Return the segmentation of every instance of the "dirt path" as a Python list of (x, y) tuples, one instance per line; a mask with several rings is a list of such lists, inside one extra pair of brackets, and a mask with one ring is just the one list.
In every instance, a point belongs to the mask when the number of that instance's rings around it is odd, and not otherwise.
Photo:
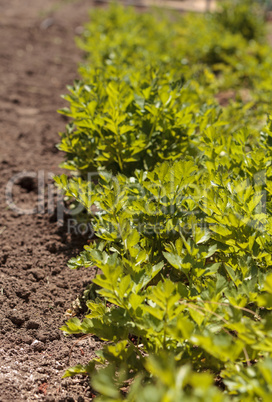
[[(66, 92), (66, 86), (76, 78), (77, 64), (80, 59), (80, 53), (75, 47), (74, 36), (81, 31), (81, 25), (87, 18), (86, 12), (91, 2), (83, 0), (77, 2), (49, 0), (0, 0), (0, 120), (1, 124), (0, 135), (0, 180), (1, 192), (0, 243), (0, 401), (86, 401), (91, 399), (91, 392), (85, 379), (60, 380), (68, 363), (72, 340), (64, 337), (58, 329), (66, 318), (64, 314), (89, 280), (90, 272), (69, 270), (66, 266), (67, 259), (76, 254), (82, 247), (87, 238), (70, 235), (65, 227), (58, 226), (55, 213), (48, 214), (47, 181), (51, 190), (53, 181), (47, 180), (48, 174), (60, 172), (58, 166), (63, 157), (54, 146), (58, 141), (58, 132), (64, 130), (65, 122), (55, 111), (66, 104), (59, 96)], [(94, 341), (87, 344), (74, 346), (69, 364), (75, 364), (83, 359), (89, 360), (96, 346)], [(37, 207), (38, 197), (40, 202), (38, 213), (25, 214), (25, 210)], [(13, 195), (6, 200), (5, 192), (8, 184)], [(57, 202), (51, 201), (51, 211)], [(45, 193), (43, 203), (43, 188)]]

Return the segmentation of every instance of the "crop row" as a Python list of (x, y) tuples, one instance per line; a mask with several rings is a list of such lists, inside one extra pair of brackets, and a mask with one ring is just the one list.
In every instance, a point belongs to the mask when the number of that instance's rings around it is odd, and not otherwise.
[[(246, 0), (240, 1), (230, 8), (228, 3), (216, 14), (185, 16), (138, 13), (131, 9), (113, 6), (106, 10), (95, 9), (79, 43), (87, 56), (80, 69), (82, 79), (69, 88), (69, 94), (64, 97), (71, 105), (62, 112), (72, 118), (61, 138), (60, 149), (67, 154), (62, 166), (72, 171), (72, 177), (62, 176), (54, 178), (66, 195), (85, 207), (79, 219), (92, 223), (96, 237), (78, 257), (70, 260), (70, 268), (97, 266), (97, 271), (90, 293), (84, 292), (88, 313), (82, 321), (74, 316), (61, 329), (67, 334), (87, 334), (99, 337), (105, 343), (88, 365), (78, 365), (67, 370), (65, 376), (87, 373), (100, 401), (230, 401), (269, 401), (272, 390), (272, 245), (271, 241), (272, 229), (272, 119), (268, 117), (267, 126), (263, 128), (271, 94), (272, 62), (271, 49), (265, 38), (265, 27), (261, 11)], [(218, 102), (227, 94), (228, 102), (222, 107)]]

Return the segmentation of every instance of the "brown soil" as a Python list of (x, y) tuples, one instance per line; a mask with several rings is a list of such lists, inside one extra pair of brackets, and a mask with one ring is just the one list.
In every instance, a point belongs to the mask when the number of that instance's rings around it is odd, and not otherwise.
[[(75, 345), (69, 358), (74, 339), (64, 336), (59, 328), (67, 319), (65, 312), (90, 281), (92, 270), (73, 271), (66, 267), (67, 260), (79, 252), (89, 234), (82, 236), (69, 233), (67, 223), (63, 225), (56, 215), (56, 198), (48, 211), (48, 189), (53, 189), (52, 180), (47, 178), (50, 173), (60, 173), (58, 166), (63, 157), (54, 146), (58, 141), (58, 132), (65, 129), (65, 121), (55, 110), (66, 105), (59, 95), (67, 92), (66, 85), (71, 84), (76, 77), (77, 65), (81, 56), (75, 45), (74, 36), (82, 31), (82, 23), (88, 19), (87, 12), (91, 5), (90, 1), (48, 0), (0, 0), (0, 58), (0, 119), (1, 123), (0, 172), (1, 198), (0, 239), (1, 243), (0, 260), (0, 401), (88, 401), (92, 399), (92, 392), (86, 378), (61, 379), (66, 368), (79, 362), (87, 362), (93, 355), (95, 348), (99, 347), (99, 342), (91, 338)], [(39, 212), (28, 214), (13, 209), (15, 205), (25, 210), (36, 206), (39, 199)], [(16, 179), (15, 175), (22, 172), (30, 172), (28, 177), (24, 174)], [(7, 190), (7, 198), (5, 193), (9, 186), (12, 191), (12, 198)], [(44, 188), (45, 203), (42, 202), (43, 192)], [(45, 187), (41, 184), (45, 176)], [(10, 180), (15, 177), (14, 186)]]
[[(68, 259), (78, 254), (91, 233), (81, 236), (78, 229), (69, 234), (69, 216), (64, 216), (64, 223), (57, 213), (59, 210), (56, 199), (48, 196), (48, 191), (53, 189), (52, 181), (48, 176), (61, 172), (58, 166), (63, 157), (54, 145), (59, 141), (58, 132), (64, 130), (66, 121), (56, 110), (67, 105), (59, 96), (67, 92), (66, 85), (71, 84), (76, 77), (77, 65), (81, 58), (80, 51), (75, 47), (74, 36), (82, 31), (82, 23), (88, 19), (87, 11), (91, 6), (91, 0), (0, 0), (0, 59), (0, 142), (0, 184), (1, 188), (0, 205), (1, 210), (0, 227), (0, 402), (15, 401), (91, 401), (93, 394), (85, 377), (62, 379), (66, 367), (88, 362), (100, 344), (96, 339), (89, 338), (74, 345), (74, 339), (63, 335), (59, 328), (67, 318), (66, 312), (91, 280), (93, 274), (91, 269), (72, 271), (66, 267)], [(38, 207), (38, 213), (25, 214), (25, 210)], [(233, 94), (224, 94), (223, 103)]]

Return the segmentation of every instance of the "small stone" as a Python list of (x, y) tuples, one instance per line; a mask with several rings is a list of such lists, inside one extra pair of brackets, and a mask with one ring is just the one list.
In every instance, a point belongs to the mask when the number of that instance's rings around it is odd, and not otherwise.
[(54, 252), (55, 254), (57, 250), (56, 243), (54, 242), (49, 242), (46, 246), (46, 247), (49, 252), (54, 254)]
[(52, 275), (58, 275), (61, 271), (61, 269), (57, 267), (52, 270)]
[(44, 344), (41, 342), (37, 340), (34, 340), (31, 345), (31, 346), (35, 352), (36, 351), (41, 352), (43, 349), (44, 351)]
[(46, 401), (44, 402), (55, 402), (55, 398), (51, 396), (47, 396), (44, 400)]
[(31, 295), (31, 292), (28, 290), (23, 288), (21, 289), (17, 291), (16, 290), (16, 295), (21, 298), (27, 301), (28, 300), (30, 295)]
[(27, 323), (26, 328), (29, 329), (38, 329), (40, 325), (40, 324), (34, 321), (31, 320)]
[(48, 338), (48, 334), (47, 334), (43, 332), (38, 332), (36, 336), (37, 339), (42, 342), (45, 343)]
[(60, 338), (60, 333), (58, 332), (54, 332), (49, 334), (48, 335), (50, 341), (59, 340)]
[(31, 273), (35, 279), (35, 280), (39, 281), (43, 279), (44, 278), (44, 274), (43, 270), (39, 269), (32, 269), (28, 271), (30, 275)]
[(19, 327), (23, 326), (22, 325), (25, 321), (26, 320), (22, 317), (14, 315), (12, 315), (8, 317), (12, 323)]
[(64, 300), (59, 298), (58, 297), (55, 301), (55, 305), (58, 306), (63, 307), (64, 303)]
[(29, 345), (33, 342), (33, 338), (32, 337), (28, 335), (25, 335), (21, 337), (22, 344), (23, 343), (25, 343)]
[(45, 19), (44, 19), (40, 25), (40, 29), (42, 30), (46, 30), (54, 24), (54, 19), (50, 17)]

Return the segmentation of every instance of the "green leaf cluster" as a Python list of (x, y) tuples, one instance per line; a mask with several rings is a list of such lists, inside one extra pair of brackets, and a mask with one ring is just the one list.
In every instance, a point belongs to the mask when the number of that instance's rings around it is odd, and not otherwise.
[[(71, 317), (61, 329), (67, 334), (80, 334), (99, 337), (104, 343), (94, 359), (86, 366), (78, 365), (67, 370), (65, 376), (88, 374), (100, 401), (152, 401), (156, 402), (193, 401), (268, 401), (271, 395), (272, 357), (272, 199), (272, 125), (270, 116), (266, 128), (258, 129), (270, 94), (268, 87), (272, 63), (269, 46), (265, 43), (260, 25), (249, 13), (246, 25), (254, 28), (240, 31), (246, 4), (239, 1), (232, 11), (224, 9), (220, 15), (172, 17), (171, 26), (168, 19), (115, 6), (107, 10), (96, 10), (79, 44), (86, 51), (86, 61), (81, 67), (82, 81), (76, 82), (66, 97), (71, 108), (61, 111), (72, 118), (59, 147), (68, 154), (63, 166), (78, 173), (72, 179), (64, 175), (54, 178), (66, 195), (84, 206), (86, 220), (93, 225), (96, 237), (79, 256), (70, 260), (70, 268), (97, 266), (97, 273), (93, 281), (94, 294), (87, 302), (88, 312), (83, 320)], [(231, 87), (238, 90), (236, 99), (221, 110), (213, 96)], [(241, 98), (238, 91), (246, 89), (250, 101)], [(91, 179), (98, 170), (96, 180)]]
[[(172, 15), (156, 17), (149, 13), (137, 13), (131, 9), (113, 6), (107, 11), (96, 9), (91, 16), (91, 23), (87, 24), (82, 38), (77, 42), (86, 53), (86, 60), (79, 69), (83, 79), (68, 87), (70, 93), (64, 96), (71, 106), (60, 111), (72, 119), (62, 136), (59, 148), (66, 153), (66, 160), (61, 166), (84, 173), (104, 169), (130, 174), (134, 169), (152, 169), (155, 164), (166, 159), (178, 158), (187, 153), (194, 154), (191, 143), (209, 116), (227, 131), (233, 131), (244, 124), (254, 127), (261, 127), (270, 99), (272, 60), (270, 46), (265, 42), (263, 33), (253, 33), (250, 42), (246, 33), (240, 32), (240, 20), (245, 22), (245, 15), (257, 29), (261, 24), (244, 1), (240, 1), (234, 6), (225, 6), (222, 12), (212, 15), (187, 15), (180, 17)], [(225, 97), (230, 100), (229, 106), (220, 113), (217, 109), (216, 94), (224, 101)], [(230, 125), (223, 126), (226, 120)]]

